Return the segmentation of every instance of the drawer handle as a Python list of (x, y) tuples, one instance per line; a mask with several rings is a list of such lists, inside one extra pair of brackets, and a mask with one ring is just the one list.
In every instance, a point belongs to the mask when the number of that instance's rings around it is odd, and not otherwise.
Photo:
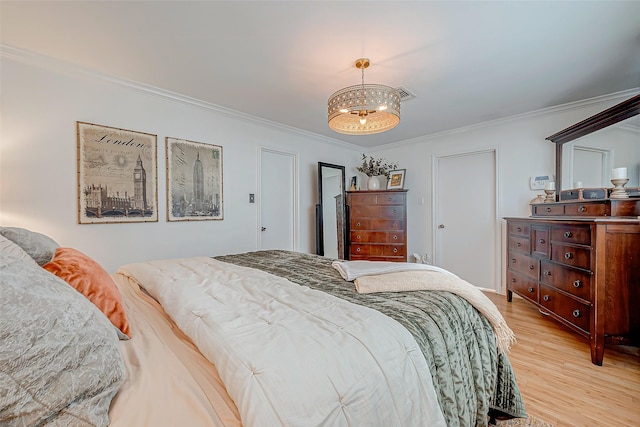
[(578, 288), (582, 287), (582, 282), (580, 280), (576, 280), (573, 282), (573, 286), (576, 288)]
[(357, 227), (360, 227), (361, 225), (360, 221), (359, 223), (358, 221), (356, 224)]
[(574, 318), (578, 318), (582, 316), (582, 314), (580, 310), (577, 309), (573, 311), (572, 314)]
[(362, 236), (358, 235), (355, 237), (359, 240), (362, 238), (360, 237)]
[(571, 259), (573, 258), (573, 254), (570, 252), (568, 252), (564, 254), (564, 258), (567, 259)]
[(579, 212), (585, 212), (587, 210), (585, 206), (580, 206), (578, 209)]
[(359, 246), (356, 250), (356, 252), (359, 252), (357, 253), (361, 252), (361, 248)]
[(535, 266), (534, 265), (530, 265), (529, 268), (530, 270), (534, 270)]
[(545, 240), (544, 239), (540, 239), (539, 238), (538, 243), (543, 244), (545, 243)]
[(516, 278), (514, 277), (512, 277), (511, 280), (512, 283), (515, 283), (516, 282)]
[(517, 247), (520, 247), (521, 245), (520, 241), (519, 243), (518, 241), (516, 244)]
[(511, 262), (514, 264), (516, 264), (516, 259), (511, 259)]
[(549, 276), (551, 275), (551, 271), (543, 271), (543, 275)]
[(519, 232), (523, 231), (522, 230), (522, 228), (521, 227), (517, 227), (516, 231), (517, 230)]
[(544, 301), (548, 301), (550, 300), (550, 296), (548, 295), (544, 295), (543, 298)]
[(533, 287), (529, 287), (528, 290), (528, 292), (532, 293), (534, 292), (534, 288)]
[(565, 239), (566, 238), (570, 238), (572, 237), (572, 233), (570, 231), (566, 231), (564, 234)]
[(389, 196), (388, 201), (392, 201), (392, 198), (390, 197)]
[(398, 251), (397, 247), (396, 249), (395, 247), (393, 250), (394, 253), (397, 253)]
[(398, 236), (396, 235), (394, 235), (393, 238), (394, 240), (398, 240)]
[(551, 208), (549, 207), (547, 207), (546, 210), (547, 212), (551, 212)]

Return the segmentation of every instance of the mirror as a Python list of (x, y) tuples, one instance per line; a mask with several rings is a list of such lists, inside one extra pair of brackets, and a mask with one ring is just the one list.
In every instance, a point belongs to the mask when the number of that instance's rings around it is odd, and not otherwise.
[(344, 259), (346, 238), (345, 233), (345, 166), (318, 162), (318, 188), (319, 202), (316, 206), (316, 254), (338, 259)]
[(546, 138), (556, 144), (556, 188), (561, 190), (573, 188), (576, 181), (582, 181), (585, 188), (589, 188), (587, 184), (600, 184), (596, 187), (611, 187), (611, 168), (616, 167), (627, 167), (627, 172), (629, 179), (628, 187), (638, 187), (640, 179), (640, 136), (637, 117), (640, 113), (640, 94), (629, 99)]
[(629, 180), (625, 187), (640, 187), (640, 116), (638, 115), (584, 136), (563, 145), (562, 166), (562, 190), (576, 188), (579, 181), (584, 188), (599, 188), (611, 186), (611, 172), (612, 168), (626, 167)]

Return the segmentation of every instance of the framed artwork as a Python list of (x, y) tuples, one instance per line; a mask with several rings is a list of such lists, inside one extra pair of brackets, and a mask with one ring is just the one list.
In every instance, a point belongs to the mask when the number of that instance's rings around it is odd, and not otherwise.
[(167, 221), (223, 220), (223, 165), (222, 146), (167, 137), (166, 141), (167, 189)]
[(387, 183), (387, 189), (404, 189), (404, 184), (406, 169), (400, 169), (396, 170), (390, 171)]
[(78, 207), (78, 223), (83, 224), (145, 222), (158, 222), (157, 195), (157, 135), (82, 122), (76, 122), (77, 126)]

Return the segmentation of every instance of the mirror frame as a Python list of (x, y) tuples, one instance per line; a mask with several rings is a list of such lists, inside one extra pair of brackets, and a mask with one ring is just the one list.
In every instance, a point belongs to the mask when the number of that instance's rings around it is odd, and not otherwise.
[(559, 200), (559, 194), (562, 189), (562, 170), (563, 144), (571, 141), (617, 123), (621, 121), (634, 116), (640, 114), (640, 94), (633, 97), (569, 127), (544, 139), (556, 144), (555, 151), (555, 159), (556, 163), (555, 167), (556, 193), (556, 201)]
[(322, 172), (323, 168), (329, 168), (341, 170), (341, 193), (343, 201), (342, 208), (342, 228), (343, 232), (342, 253), (338, 250), (338, 259), (344, 259), (347, 239), (345, 234), (346, 232), (346, 206), (345, 208), (346, 200), (345, 179), (346, 173), (345, 166), (321, 162), (318, 162), (318, 198), (319, 202), (316, 206), (316, 254), (319, 255), (324, 256), (324, 235), (323, 212), (323, 176)]

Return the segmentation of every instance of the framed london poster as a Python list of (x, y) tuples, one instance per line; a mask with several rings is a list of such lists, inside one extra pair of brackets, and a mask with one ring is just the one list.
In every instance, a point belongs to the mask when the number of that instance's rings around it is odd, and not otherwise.
[(80, 224), (150, 222), (158, 222), (157, 195), (157, 135), (82, 122), (77, 122), (78, 205), (78, 220)]
[(223, 159), (221, 146), (175, 138), (166, 137), (167, 191), (167, 221), (223, 220)]

